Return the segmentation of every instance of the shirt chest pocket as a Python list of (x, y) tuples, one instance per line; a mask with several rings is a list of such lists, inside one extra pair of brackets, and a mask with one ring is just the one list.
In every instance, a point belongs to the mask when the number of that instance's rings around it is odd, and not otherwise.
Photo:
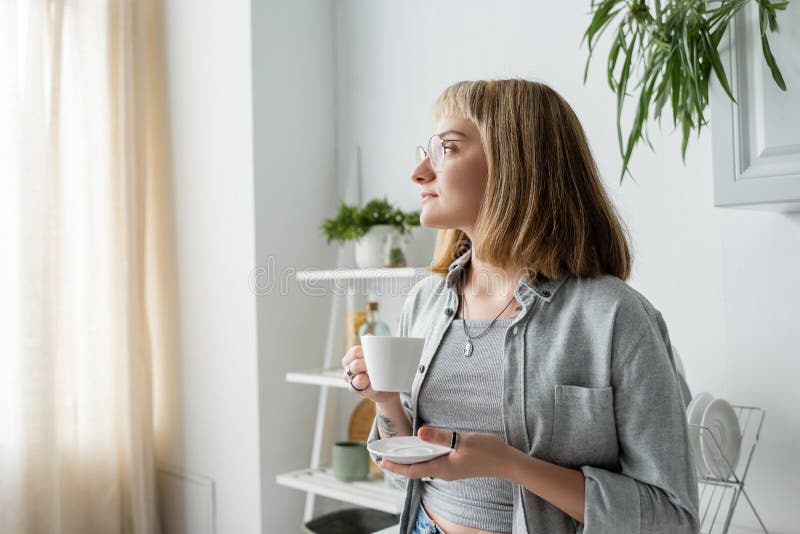
[(619, 468), (619, 453), (614, 412), (613, 387), (591, 388), (572, 385), (555, 385), (553, 426), (550, 447), (550, 455), (553, 461), (565, 467), (577, 468), (586, 465), (615, 470)]

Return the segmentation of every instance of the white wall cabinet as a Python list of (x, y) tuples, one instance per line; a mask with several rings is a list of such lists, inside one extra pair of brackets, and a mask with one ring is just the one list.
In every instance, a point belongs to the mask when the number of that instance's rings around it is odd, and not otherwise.
[(787, 86), (786, 93), (777, 86), (763, 57), (760, 39), (758, 15), (755, 2), (751, 2), (734, 20), (719, 48), (737, 104), (732, 102), (718, 83), (714, 82), (710, 88), (711, 125), (714, 174), (714, 202), (716, 206), (778, 211), (800, 211), (800, 65), (797, 54), (800, 49), (800, 2), (792, 1), (785, 12), (778, 12), (779, 33), (768, 34), (772, 50)]

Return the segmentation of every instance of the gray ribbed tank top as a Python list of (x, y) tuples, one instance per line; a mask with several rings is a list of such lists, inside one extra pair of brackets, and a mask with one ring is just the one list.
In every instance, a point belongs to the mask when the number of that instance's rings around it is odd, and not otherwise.
[[(513, 319), (497, 319), (487, 333), (473, 341), (474, 349), (472, 356), (464, 357), (464, 346), (467, 340), (463, 327), (463, 319), (453, 319), (429, 367), (428, 374), (419, 392), (417, 408), (422, 425), (466, 432), (477, 432), (495, 435), (505, 441), (502, 424), (502, 380), (505, 332)], [(459, 524), (481, 529), (502, 532), (512, 532), (513, 484), (499, 478), (477, 477), (453, 481), (435, 480), (423, 482), (422, 501), (429, 510)], [(471, 337), (483, 332), (492, 320), (467, 320), (466, 325)]]

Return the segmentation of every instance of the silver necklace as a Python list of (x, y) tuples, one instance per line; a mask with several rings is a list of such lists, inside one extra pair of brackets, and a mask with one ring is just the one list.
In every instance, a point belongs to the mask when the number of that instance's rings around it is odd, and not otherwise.
[(461, 295), (461, 300), (463, 304), (463, 311), (462, 315), (463, 317), (462, 326), (467, 339), (464, 349), (464, 357), (470, 357), (473, 353), (474, 347), (473, 340), (482, 337), (490, 328), (514, 300), (515, 296), (512, 296), (510, 300), (498, 314), (483, 331), (476, 335), (472, 336), (468, 333), (466, 326), (466, 301), (462, 290)]

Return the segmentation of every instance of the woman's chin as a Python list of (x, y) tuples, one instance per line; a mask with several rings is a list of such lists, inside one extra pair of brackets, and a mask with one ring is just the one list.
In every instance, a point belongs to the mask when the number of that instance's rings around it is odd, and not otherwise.
[(440, 229), (443, 227), (432, 217), (425, 217), (424, 210), (420, 215), (419, 222), (420, 220), (420, 226), (433, 229)]

